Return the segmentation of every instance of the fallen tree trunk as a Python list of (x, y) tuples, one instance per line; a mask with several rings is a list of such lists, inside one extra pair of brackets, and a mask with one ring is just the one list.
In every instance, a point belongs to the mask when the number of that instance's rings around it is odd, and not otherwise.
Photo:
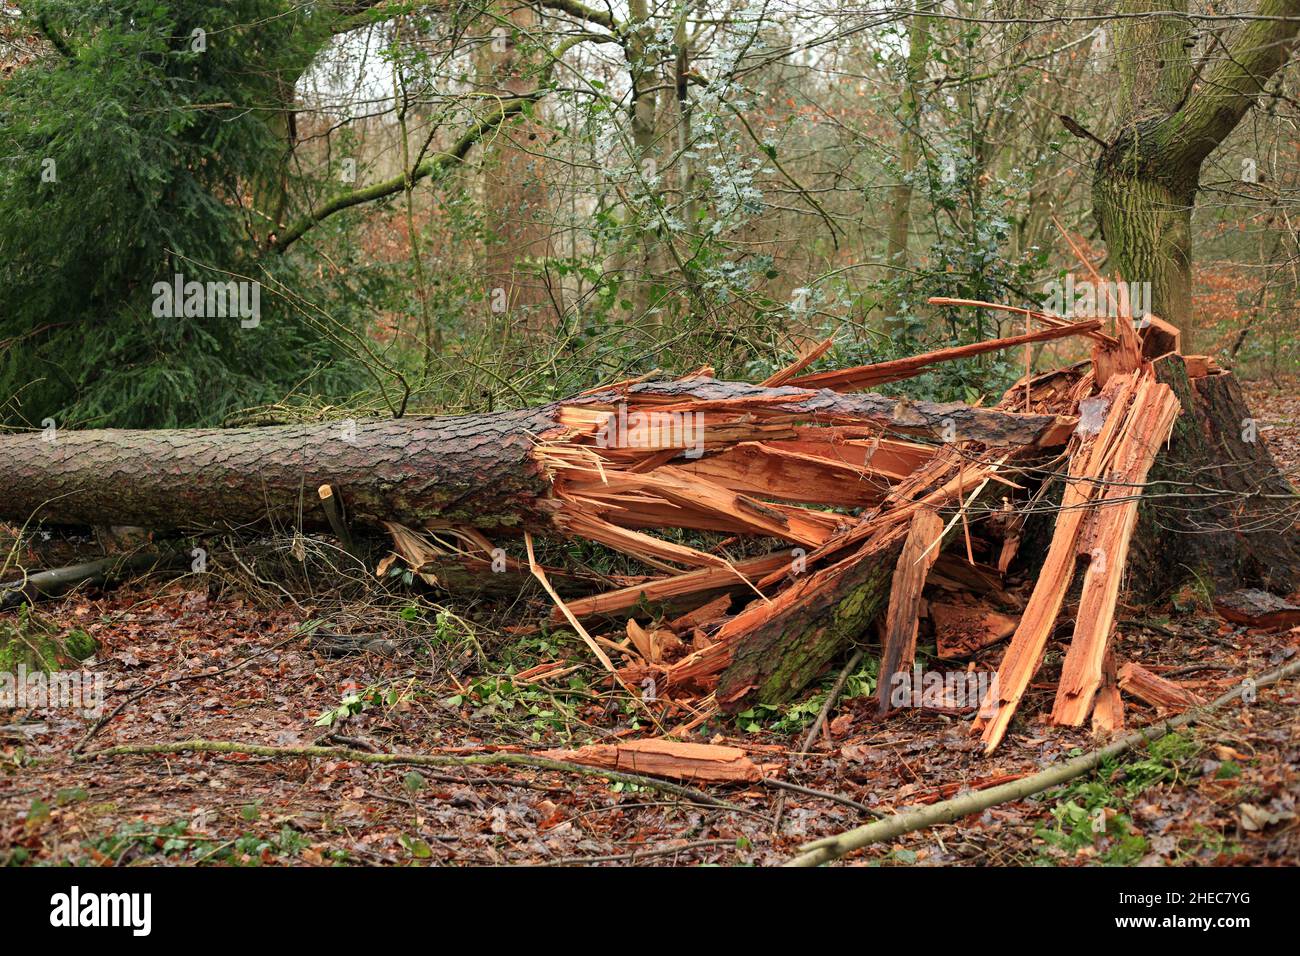
[[(566, 410), (592, 412), (590, 435), (620, 403), (646, 414), (690, 413), (705, 416), (688, 427), (698, 428), (707, 451), (793, 431), (801, 423), (861, 426), (948, 441), (974, 439), (996, 444), (1060, 444), (1072, 423), (1049, 415), (1018, 415), (957, 404), (911, 403), (878, 395), (848, 395), (790, 387), (768, 388), (701, 377), (601, 391), (540, 408), (469, 416), (352, 421), (259, 428), (188, 430), (107, 430), (58, 432), (51, 441), (38, 432), (0, 435), (0, 457), (6, 476), (0, 518), (21, 524), (33, 519), (60, 524), (127, 524), (156, 529), (219, 530), (278, 524), (323, 529), (330, 527), (316, 489), (327, 483), (343, 498), (351, 523), (380, 529), (386, 520), (419, 527), (432, 520), (490, 529), (553, 530), (557, 505), (538, 442), (566, 443), (566, 437), (585, 429), (566, 418)], [(638, 458), (661, 447), (637, 446), (634, 441), (625, 449)]]
[[(580, 615), (607, 614), (676, 595), (696, 603), (721, 590), (747, 596), (750, 603), (711, 636), (697, 629), (672, 641), (680, 660), (644, 655), (617, 637), (593, 637), (556, 591), (556, 619), (571, 623), (607, 667), (606, 650), (625, 652), (619, 679), (626, 687), (650, 675), (671, 693), (708, 695), (724, 710), (787, 699), (802, 690), (845, 645), (864, 633), (886, 601), (898, 545), (916, 508), (950, 506), (986, 473), (969, 462), (991, 447), (1013, 453), (1062, 445), (1075, 425), (1071, 416), (902, 400), (878, 395), (718, 381), (702, 375), (679, 380), (626, 382), (536, 409), (484, 415), (221, 430), (61, 433), (51, 443), (36, 435), (0, 436), (0, 460), (10, 465), (11, 481), (0, 519), (127, 523), (155, 528), (209, 529), (238, 527), (383, 528), (409, 567), (431, 584), (450, 583), (447, 567), (518, 574), (526, 570), (484, 535), (510, 531), (582, 538), (622, 551), (660, 574), (575, 603)], [(739, 561), (646, 532), (675, 527), (784, 542), (790, 550)], [(913, 363), (874, 373), (849, 369), (851, 382), (911, 375)], [(867, 507), (861, 517), (830, 508)]]
[(52, 442), (35, 433), (0, 435), (0, 458), (7, 476), (0, 517), (21, 524), (33, 519), (58, 524), (130, 524), (149, 528), (211, 531), (274, 525), (328, 529), (328, 520), (316, 488), (327, 483), (343, 496), (350, 521), (377, 528), (384, 519), (417, 525), (434, 516), (484, 527), (548, 525), (541, 503), (549, 490), (541, 466), (531, 457), (535, 439), (557, 428), (549, 408), (440, 419), (417, 418), (232, 429), (59, 431)]
[[(829, 345), (825, 341), (761, 385), (719, 381), (702, 373), (677, 380), (629, 380), (535, 409), (480, 415), (239, 429), (0, 436), (0, 460), (9, 475), (0, 520), (129, 524), (161, 529), (276, 527), (384, 530), (396, 553), (379, 564), (381, 574), (398, 559), (432, 586), (457, 586), (477, 578), (539, 582), (555, 604), (552, 621), (572, 627), (614, 679), (697, 726), (710, 714), (792, 699), (888, 608), (882, 687), (912, 664), (926, 587), (963, 591), (1020, 613), (1017, 621), (989, 607), (992, 638), (1014, 626), (996, 697), (984, 700), (980, 725), (990, 750), (1004, 736), (1050, 639), (1082, 554), (1091, 554), (1094, 582), (1086, 589), (1056, 716), (1081, 724), (1105, 684), (1115, 598), (1122, 584), (1126, 553), (1149, 547), (1149, 529), (1134, 518), (1170, 503), (1147, 501), (1146, 470), (1155, 456), (1180, 476), (1179, 494), (1215, 477), (1200, 466), (1223, 455), (1229, 418), (1243, 405), (1213, 364), (1197, 363), (1203, 378), (1177, 380), (1181, 355), (1153, 356), (1174, 378), (1162, 382), (1142, 348), (1176, 347), (1177, 333), (1160, 325), (1141, 343), (1125, 321), (1109, 336), (1091, 324), (1028, 312), (1051, 330), (857, 369), (801, 375)], [(934, 362), (1071, 334), (1086, 334), (1094, 343), (1092, 361), (1023, 380), (995, 408), (909, 401), (853, 391), (910, 376)], [(1294, 504), (1265, 451), (1232, 448), (1234, 484), (1215, 491), (1217, 513), (1230, 518), (1252, 503)], [(587, 539), (637, 559), (645, 572), (621, 576), (544, 567), (535, 560), (532, 536)], [(1027, 606), (1004, 575), (1015, 561), (1036, 578)], [(1028, 519), (1052, 508), (1049, 495), (1062, 471), (1068, 475), (1059, 511), (1049, 523)], [(529, 560), (507, 554), (492, 538), (523, 534)], [(1181, 411), (1175, 450), (1156, 456), (1173, 417)], [(718, 533), (717, 537), (661, 535), (672, 528)], [(1246, 563), (1285, 553), (1264, 543)], [(1252, 497), (1243, 490), (1252, 475), (1270, 493)], [(1032, 555), (1041, 538), (1048, 557), (1040, 570)], [(1289, 531), (1278, 521), (1270, 529), (1285, 546)], [(1186, 398), (1192, 388), (1214, 401)]]

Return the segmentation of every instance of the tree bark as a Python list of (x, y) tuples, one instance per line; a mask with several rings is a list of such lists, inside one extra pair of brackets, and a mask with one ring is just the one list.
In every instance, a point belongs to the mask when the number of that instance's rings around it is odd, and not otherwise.
[(262, 428), (167, 430), (104, 430), (0, 435), (0, 458), (6, 478), (0, 518), (22, 523), (34, 518), (55, 523), (132, 525), (155, 529), (211, 530), (275, 524), (329, 529), (317, 488), (328, 483), (341, 498), (351, 524), (380, 529), (386, 520), (419, 528), (431, 519), (482, 528), (554, 532), (551, 484), (534, 452), (539, 439), (561, 439), (566, 430), (559, 422), (560, 407), (656, 406), (665, 402), (722, 403), (723, 408), (747, 404), (797, 420), (864, 424), (945, 441), (977, 440), (1000, 446), (1061, 444), (1074, 422), (1051, 415), (1021, 415), (951, 403), (906, 402), (874, 394), (845, 394), (787, 386), (773, 388), (701, 378), (646, 383), (581, 396), (540, 408), (451, 417), (347, 421)]
[(1269, 451), (1233, 375), (1224, 373), (1189, 379), (1183, 357), (1171, 353), (1154, 362), (1157, 378), (1172, 388), (1184, 407), (1168, 447), (1150, 472), (1134, 541), (1129, 588), (1139, 597), (1161, 598), (1187, 581), (1198, 581), (1222, 592), (1255, 586), (1287, 595), (1300, 585), (1300, 536), (1295, 529), (1300, 513), (1300, 498), (1281, 473)]
[[(1206, 75), (1193, 79), (1189, 51), (1192, 41), (1185, 17), (1173, 16), (1127, 19), (1118, 50), (1123, 122), (1098, 159), (1093, 182), (1093, 209), (1108, 249), (1110, 265), (1128, 282), (1151, 283), (1150, 311), (1182, 329), (1188, 343), (1194, 330), (1191, 294), (1191, 220), (1202, 162), (1224, 141), (1264, 89), (1268, 80), (1288, 61), (1300, 23), (1300, 0), (1261, 0), (1258, 19), (1245, 24), (1231, 46)], [(1125, 11), (1133, 13), (1171, 10), (1168, 0), (1130, 0)]]
[[(544, 260), (550, 251), (549, 228), (546, 224), (549, 201), (542, 151), (542, 125), (527, 117), (504, 124), (496, 137), (482, 147), (482, 175), (484, 222), (487, 235), (483, 255), (483, 272), (493, 313), (498, 313), (504, 296), (506, 331), (515, 324), (535, 333), (554, 324), (557, 318), (543, 281), (532, 273), (537, 261)], [(541, 22), (535, 7), (515, 0), (499, 0), (490, 6), (492, 15), (481, 20), (490, 37), (480, 48), (476, 57), (478, 90), (504, 102), (524, 95), (538, 86), (538, 73), (543, 72), (534, 37)]]
[(899, 157), (898, 162), (901, 175), (898, 182), (892, 186), (888, 219), (886, 261), (890, 267), (903, 268), (907, 262), (909, 236), (911, 224), (910, 208), (913, 189), (910, 178), (915, 171), (920, 150), (920, 126), (922, 114), (919, 86), (924, 78), (929, 55), (930, 35), (930, 18), (923, 13), (917, 13), (911, 17), (909, 25), (909, 46), (901, 92)]
[(434, 517), (484, 527), (550, 528), (547, 513), (540, 503), (549, 487), (531, 454), (534, 438), (556, 428), (549, 407), (488, 415), (351, 422), (236, 429), (60, 432), (51, 443), (39, 433), (0, 435), (0, 458), (7, 474), (0, 516), (21, 523), (32, 518), (66, 524), (129, 524), (156, 529), (212, 530), (271, 524), (329, 528), (316, 488), (329, 483), (342, 497), (351, 523), (376, 528), (386, 519), (416, 526)]

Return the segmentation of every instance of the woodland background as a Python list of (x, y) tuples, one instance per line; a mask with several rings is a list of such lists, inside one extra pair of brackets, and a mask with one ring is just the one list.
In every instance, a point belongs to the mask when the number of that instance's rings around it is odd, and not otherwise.
[[(1153, 311), (1187, 328), (1185, 350), (1210, 353), (1248, 377), (1283, 377), (1296, 369), (1297, 65), (1286, 65), (1250, 97), (1254, 105), (1202, 165), (1191, 219), (1150, 214), (1126, 245), (1154, 247), (1149, 258), (1104, 241), (1093, 170), (1102, 148), (1216, 82), (1244, 30), (1270, 31), (1264, 49), (1285, 49), (1287, 3), (1254, 4), (970, 2), (891, 4), (752, 2), (285, 2), (281, 0), (36, 0), (4, 9), (0, 39), (0, 420), (17, 427), (182, 426), (341, 414), (480, 410), (538, 402), (657, 367), (680, 373), (708, 363), (723, 377), (751, 378), (786, 362), (802, 343), (838, 330), (838, 346), (823, 364), (878, 360), (1023, 329), (1019, 319), (926, 306), (932, 294), (1041, 306), (1047, 284), (1081, 265), (1066, 236), (1108, 276), (1154, 284)], [(151, 286), (179, 274), (202, 281), (255, 280), (261, 284), (261, 322), (251, 329), (230, 318), (155, 318)], [(997, 392), (1023, 367), (1020, 355), (970, 361), (907, 385), (915, 395), (973, 400)], [(1190, 252), (1185, 289), (1162, 274)]]
[[(912, 3), (761, 0), (0, 0), (0, 428), (15, 431), (267, 424), (499, 410), (534, 405), (656, 370), (759, 382), (832, 333), (836, 344), (810, 371), (876, 362), (1026, 331), (1022, 316), (927, 305), (937, 295), (1041, 308), (1055, 285), (1089, 272), (1150, 286), (1149, 310), (1183, 328), (1183, 352), (1209, 355), (1243, 379), (1260, 432), (1285, 475), (1300, 474), (1299, 158), (1300, 0), (916, 0)], [(483, 598), (451, 595), (301, 528), (196, 539), (204, 565), (4, 612), (0, 652), (54, 647), (105, 680), (111, 724), (66, 712), (6, 711), (0, 727), (0, 863), (746, 863), (782, 863), (804, 843), (886, 813), (1038, 772), (1096, 744), (1087, 730), (1025, 723), (992, 758), (950, 713), (876, 714), (877, 656), (859, 651), (788, 706), (764, 705), (706, 722), (692, 734), (791, 759), (802, 792), (752, 786), (718, 800), (631, 783), (500, 765), (397, 766), (293, 752), (324, 743), (373, 752), (518, 753), (646, 732), (641, 701), (609, 685), (536, 588)], [(863, 851), (870, 864), (1260, 864), (1300, 860), (1295, 799), (1300, 740), (1295, 691), (1282, 685), (1206, 728), (1176, 734), (1059, 789)], [(1162, 600), (1121, 606), (1124, 650), (1209, 697), (1295, 657), (1299, 636), (1220, 621), (1204, 585), (1194, 581)], [(920, 398), (991, 404), (1025, 371), (1018, 349), (940, 365), (889, 389)], [(5, 573), (66, 566), (143, 542), (32, 526), (0, 527)], [(185, 281), (257, 283), (260, 316), (157, 316), (154, 285)], [(279, 756), (234, 752), (86, 760), (74, 753), (104, 726), (96, 745), (252, 740)], [(540, 560), (622, 573), (630, 562), (587, 541), (542, 542)], [(1043, 370), (1087, 358), (1086, 345), (1060, 339), (1029, 356)], [(1040, 681), (1028, 693), (1041, 712), (1052, 689)]]

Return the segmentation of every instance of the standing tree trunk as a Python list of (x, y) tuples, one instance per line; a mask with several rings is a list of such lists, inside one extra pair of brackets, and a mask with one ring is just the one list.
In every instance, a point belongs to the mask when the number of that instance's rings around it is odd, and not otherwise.
[(891, 187), (886, 257), (890, 268), (898, 268), (906, 265), (911, 224), (910, 210), (913, 188), (910, 178), (916, 168), (920, 147), (921, 103), (918, 88), (924, 77), (930, 42), (930, 17), (917, 13), (911, 18), (909, 29), (909, 47), (901, 93), (899, 163), (900, 181)]
[[(1185, 16), (1156, 16), (1123, 20), (1117, 48), (1125, 120), (1096, 163), (1092, 204), (1114, 269), (1127, 282), (1151, 283), (1150, 311), (1183, 329), (1185, 347), (1194, 328), (1191, 294), (1191, 220), (1202, 163), (1225, 140), (1291, 54), (1300, 25), (1300, 0), (1261, 0), (1257, 19), (1248, 21), (1205, 75), (1193, 78), (1189, 52), (1194, 40)], [(1186, 11), (1186, 0), (1129, 0), (1124, 12)]]
[[(484, 279), (492, 312), (511, 324), (518, 313), (527, 329), (536, 332), (553, 324), (555, 316), (550, 297), (541, 279), (533, 274), (535, 265), (546, 258), (551, 251), (547, 211), (549, 207), (540, 125), (526, 115), (504, 126), (483, 148), (483, 205), (487, 236), (484, 253)], [(487, 35), (476, 56), (479, 92), (504, 101), (527, 93), (536, 87), (536, 74), (546, 67), (537, 65), (535, 53), (540, 16), (534, 6), (514, 0), (501, 0), (490, 7), (495, 16), (482, 18)]]

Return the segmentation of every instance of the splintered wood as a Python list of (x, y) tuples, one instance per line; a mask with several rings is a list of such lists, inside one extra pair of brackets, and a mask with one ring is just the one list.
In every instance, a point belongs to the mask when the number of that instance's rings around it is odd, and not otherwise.
[(1073, 636), (1065, 661), (1051, 718), (1058, 724), (1078, 726), (1086, 719), (1102, 680), (1103, 661), (1111, 634), (1119, 590), (1137, 517), (1141, 490), (1160, 447), (1168, 439), (1181, 405), (1171, 389), (1149, 378), (1141, 381), (1131, 404), (1124, 429), (1104, 474), (1099, 479), (1101, 490), (1094, 496), (1098, 507), (1088, 512), (1088, 522), (1078, 550), (1089, 558)]
[[(540, 504), (551, 525), (528, 529), (588, 540), (636, 559), (644, 573), (622, 578), (541, 566), (529, 541), (527, 565), (504, 557), (481, 532), (446, 526), (425, 529), (460, 559), (537, 578), (555, 603), (551, 621), (574, 628), (621, 688), (636, 689), (663, 728), (696, 728), (712, 714), (789, 700), (818, 678), (844, 649), (880, 633), (879, 710), (889, 712), (891, 677), (911, 671), (922, 632), (943, 661), (973, 657), (1010, 638), (973, 726), (990, 752), (1004, 739), (1070, 602), (1074, 621), (1050, 715), (1054, 723), (1114, 733), (1124, 725), (1122, 691), (1166, 709), (1186, 703), (1177, 688), (1131, 662), (1116, 672), (1116, 614), (1145, 487), (1186, 403), (1152, 371), (1154, 361), (1178, 357), (1179, 330), (1150, 315), (1137, 325), (1125, 313), (1111, 326), (966, 300), (938, 300), (941, 304), (1008, 309), (1043, 329), (875, 365), (809, 372), (832, 349), (830, 338), (811, 345), (789, 366), (758, 385), (715, 380), (710, 369), (676, 380), (650, 375), (599, 388), (551, 406), (554, 426), (537, 434), (531, 456), (550, 490)], [(914, 401), (861, 391), (907, 379), (934, 365), (1000, 349), (1035, 346), (1080, 335), (1091, 345), (1091, 360), (1021, 379), (995, 407)], [(702, 781), (753, 780), (758, 768), (740, 753), (661, 740), (584, 747), (564, 759)], [(416, 572), (435, 579), (449, 550), (429, 546), (425, 535), (394, 525), (396, 548)], [(1191, 378), (1228, 375), (1206, 357), (1185, 357)], [(1052, 511), (1050, 536), (1027, 527), (1028, 518)]]
[(890, 709), (889, 697), (894, 675), (909, 669), (915, 656), (922, 590), (928, 573), (938, 556), (938, 549), (944, 530), (944, 523), (937, 513), (929, 509), (919, 511), (914, 515), (892, 579), (882, 645), (878, 687), (879, 709), (882, 713)]
[[(1119, 348), (1099, 347), (1093, 355), (1104, 353), (1109, 377), (1099, 396), (1080, 402), (1081, 423), (1071, 448), (1069, 471), (1052, 541), (1037, 583), (999, 669), (995, 689), (982, 705), (977, 724), (988, 752), (1001, 742), (1045, 651), (1082, 556), (1087, 562), (1074, 633), (1065, 661), (1052, 714), (1054, 723), (1078, 726), (1090, 715), (1102, 682), (1105, 657), (1109, 647), (1115, 611), (1143, 486), (1160, 447), (1168, 440), (1182, 405), (1169, 387), (1155, 381), (1150, 365), (1141, 363), (1140, 344), (1121, 337)], [(1103, 727), (1112, 721), (1109, 713), (1099, 721)]]
[(1177, 713), (1206, 702), (1199, 695), (1167, 679), (1155, 674), (1136, 663), (1130, 662), (1119, 669), (1118, 680), (1119, 688), (1156, 708), (1160, 714)]
[(779, 770), (779, 764), (756, 764), (744, 750), (734, 747), (680, 742), (662, 739), (648, 739), (615, 744), (596, 744), (573, 750), (557, 750), (541, 751), (541, 756), (600, 768), (698, 783), (752, 783)]

